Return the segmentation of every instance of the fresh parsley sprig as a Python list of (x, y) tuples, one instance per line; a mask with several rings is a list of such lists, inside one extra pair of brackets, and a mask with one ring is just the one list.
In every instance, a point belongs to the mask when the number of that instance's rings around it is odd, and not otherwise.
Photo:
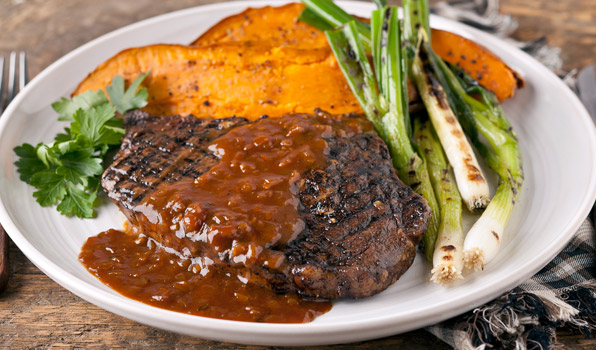
[(125, 132), (122, 119), (116, 117), (116, 111), (122, 114), (129, 110), (144, 107), (147, 103), (147, 90), (138, 88), (148, 74), (142, 74), (125, 90), (124, 79), (120, 76), (114, 76), (111, 85), (106, 86), (109, 100), (102, 90), (94, 91), (89, 90), (71, 100), (64, 98), (52, 104), (52, 108), (59, 114), (58, 120), (71, 122), (64, 133), (57, 134), (53, 142), (47, 144), (39, 143), (35, 147), (26, 143), (13, 149), (19, 158), (15, 163), (21, 180), (38, 189), (33, 195), (41, 206), (57, 205), (57, 210), (64, 215), (73, 215), (83, 218), (91, 218), (95, 214), (93, 209), (99, 188), (100, 176), (103, 171), (103, 158), (109, 150), (119, 145)]

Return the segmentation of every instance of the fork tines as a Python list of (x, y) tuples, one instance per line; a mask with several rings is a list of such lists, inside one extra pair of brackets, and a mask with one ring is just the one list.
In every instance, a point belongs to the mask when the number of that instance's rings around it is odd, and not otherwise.
[[(7, 83), (5, 86), (4, 72), (5, 58), (0, 56), (0, 115), (4, 109), (12, 100), (18, 92), (22, 90), (27, 82), (26, 54), (22, 51), (18, 53), (18, 65), (17, 62), (17, 51), (12, 51), (9, 56)], [(4, 90), (7, 90), (5, 95)]]

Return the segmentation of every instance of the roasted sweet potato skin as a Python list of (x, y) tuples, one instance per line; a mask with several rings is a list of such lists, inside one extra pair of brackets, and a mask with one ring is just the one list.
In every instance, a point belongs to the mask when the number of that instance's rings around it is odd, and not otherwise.
[(99, 66), (78, 87), (72, 95), (77, 95), (87, 90), (105, 89), (115, 75), (122, 75), (127, 82), (131, 82), (142, 72), (151, 72), (142, 84), (149, 92), (148, 104), (143, 110), (156, 115), (192, 114), (198, 117), (218, 118), (236, 115), (254, 119), (266, 115), (274, 117), (293, 112), (307, 113), (319, 108), (335, 113), (360, 113), (361, 109), (349, 88), (329, 48), (301, 49), (288, 46), (283, 47), (273, 46), (269, 43), (231, 42), (222, 44), (197, 47), (174, 45), (155, 45), (129, 49), (121, 52)]
[(517, 87), (523, 87), (524, 81), (514, 70), (510, 68), (487, 48), (470, 40), (449, 32), (441, 30), (433, 29), (431, 38), (434, 51), (446, 61), (461, 68), (478, 81), (481, 85), (494, 92), (498, 99), (502, 101), (513, 96)]
[[(308, 48), (328, 47), (328, 43), (323, 32), (297, 20), (298, 16), (304, 8), (303, 4), (293, 3), (279, 7), (250, 8), (238, 14), (226, 18), (215, 25), (194, 41), (191, 45), (207, 45), (219, 42), (228, 42), (250, 40), (270, 41), (276, 45), (283, 45)], [(499, 100), (504, 100), (513, 96), (517, 87), (523, 87), (523, 81), (520, 76), (486, 48), (468, 39), (449, 32), (433, 29), (431, 34), (432, 40), (432, 46), (438, 55), (448, 62), (461, 67), (488, 89), (494, 92)]]
[(222, 20), (208, 30), (193, 42), (190, 44), (198, 46), (226, 42), (249, 41), (270, 41), (273, 46), (292, 46), (298, 48), (319, 48), (328, 46), (327, 40), (323, 32), (297, 19), (305, 6), (300, 3), (291, 3), (278, 7), (267, 6), (260, 8), (249, 8), (238, 14), (230, 16)]

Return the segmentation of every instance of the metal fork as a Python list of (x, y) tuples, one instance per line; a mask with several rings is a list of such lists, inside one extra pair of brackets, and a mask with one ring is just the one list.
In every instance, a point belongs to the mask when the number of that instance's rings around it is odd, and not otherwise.
[(0, 56), (0, 115), (6, 107), (13, 99), (20, 90), (22, 90), (27, 82), (26, 53), (21, 50), (18, 54), (18, 66), (17, 63), (17, 51), (12, 51), (9, 56), (8, 77), (8, 81), (6, 87), (7, 91), (5, 96), (4, 74), (5, 58)]
[[(26, 55), (23, 51), (18, 53), (18, 65), (17, 62), (17, 52), (13, 51), (9, 56), (7, 83), (6, 88), (4, 83), (5, 57), (0, 57), (0, 116), (7, 105), (11, 102), (18, 92), (22, 90), (27, 82)], [(4, 290), (8, 281), (9, 273), (8, 248), (9, 239), (4, 229), (0, 225), (0, 293)]]

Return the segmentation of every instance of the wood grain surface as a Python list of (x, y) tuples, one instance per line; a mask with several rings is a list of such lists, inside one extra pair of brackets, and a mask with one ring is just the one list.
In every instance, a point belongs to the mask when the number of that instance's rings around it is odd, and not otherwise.
[(3, 292), (7, 284), (10, 271), (9, 260), (9, 239), (6, 233), (2, 227), (0, 227), (0, 293)]
[[(247, 346), (203, 340), (160, 330), (137, 323), (105, 311), (77, 297), (48, 278), (24, 256), (14, 244), (10, 243), (10, 277), (7, 288), (0, 296), (0, 349), (93, 348), (134, 348), (169, 349), (191, 348), (222, 349), (274, 349), (269, 347)], [(193, 6), (224, 1), (179, 0), (175, 1), (138, 0), (134, 1), (108, 0), (99, 1), (71, 0), (0, 0), (0, 55), (7, 55), (10, 50), (24, 50), (28, 53), (30, 78), (34, 76), (54, 61), (70, 51), (96, 37), (125, 25), (156, 15)], [(550, 44), (562, 48), (565, 71), (596, 63), (596, 0), (563, 1), (549, 0), (501, 0), (503, 11), (512, 14), (520, 24), (515, 36), (526, 41), (545, 35)], [(412, 332), (376, 340), (329, 347), (312, 347), (315, 349), (449, 349), (447, 346), (422, 329)], [(567, 349), (596, 349), (596, 340), (586, 340), (582, 336), (559, 330), (558, 341)]]

